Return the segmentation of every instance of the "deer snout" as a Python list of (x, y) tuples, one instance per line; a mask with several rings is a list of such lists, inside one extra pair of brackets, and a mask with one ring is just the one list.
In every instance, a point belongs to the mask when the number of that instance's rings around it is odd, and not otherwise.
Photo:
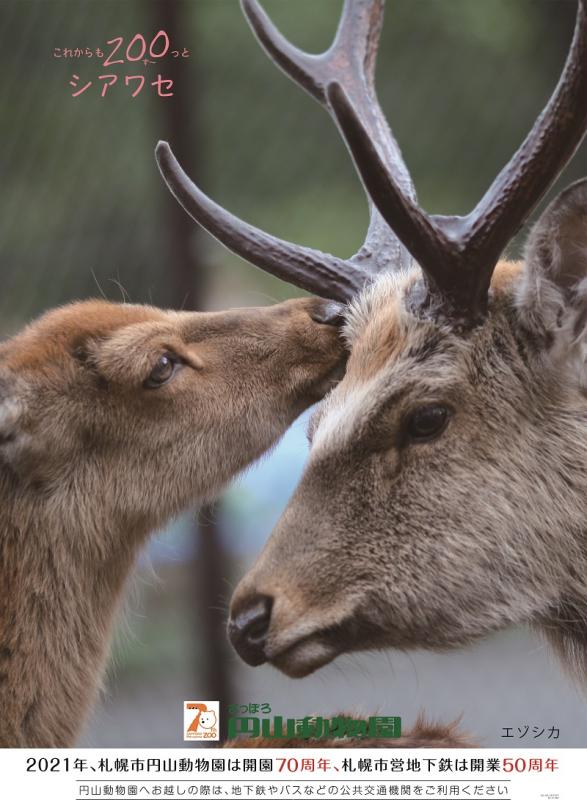
[(259, 666), (267, 661), (265, 649), (268, 630), (270, 625), (273, 599), (265, 595), (257, 595), (247, 599), (241, 606), (233, 607), (231, 611), (231, 616), (228, 623), (228, 633), (231, 643), (241, 658), (251, 666)]
[(228, 628), (230, 641), (240, 657), (251, 667), (268, 663), (293, 678), (304, 677), (333, 659), (340, 651), (340, 638), (337, 633), (351, 612), (351, 607), (338, 599), (325, 607), (312, 603), (312, 592), (300, 588), (300, 584), (289, 575), (279, 574), (273, 569), (270, 577), (263, 573), (263, 567), (258, 565), (238, 586), (233, 597)]
[(329, 301), (320, 299), (316, 299), (314, 306), (310, 312), (310, 316), (316, 323), (332, 325), (339, 327), (343, 325), (345, 319), (344, 314), (346, 306), (334, 301)]

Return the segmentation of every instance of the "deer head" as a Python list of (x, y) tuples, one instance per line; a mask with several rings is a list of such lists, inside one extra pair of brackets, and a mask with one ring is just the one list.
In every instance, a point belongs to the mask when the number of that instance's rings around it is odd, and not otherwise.
[(128, 522), (144, 520), (151, 528), (189, 504), (211, 498), (228, 479), (271, 446), (301, 412), (324, 394), (344, 356), (337, 326), (332, 324), (337, 305), (310, 298), (290, 301), (272, 307), (212, 313), (171, 312), (148, 307), (93, 301), (78, 303), (48, 313), (0, 347), (0, 476), (11, 473), (21, 487), (33, 487), (40, 497), (56, 495), (62, 501), (71, 489), (82, 507), (83, 496), (97, 498), (101, 508), (120, 511)]
[(191, 183), (164, 142), (158, 148), (159, 164), (171, 188), (190, 214), (220, 241), (256, 265), (320, 295), (348, 302), (345, 332), (351, 352), (346, 375), (313, 416), (310, 426), (311, 455), (300, 485), (260, 557), (234, 594), (228, 631), (237, 650), (250, 665), (270, 662), (291, 676), (304, 676), (343, 652), (384, 646), (441, 648), (462, 644), (509, 624), (528, 621), (541, 625), (568, 657), (587, 649), (587, 463), (585, 363), (587, 348), (587, 180), (569, 187), (542, 215), (528, 239), (525, 263), (498, 263), (502, 251), (574, 153), (587, 129), (587, 20), (585, 0), (580, 0), (574, 37), (560, 82), (530, 133), (473, 211), (465, 217), (429, 216), (418, 206), (410, 177), (376, 99), (373, 78), (383, 7), (381, 0), (347, 0), (333, 46), (321, 56), (307, 55), (286, 42), (254, 0), (241, 0), (244, 11), (263, 46), (282, 69), (324, 106), (334, 119), (352, 155), (371, 204), (371, 220), (364, 247), (347, 261), (275, 239), (226, 213)]

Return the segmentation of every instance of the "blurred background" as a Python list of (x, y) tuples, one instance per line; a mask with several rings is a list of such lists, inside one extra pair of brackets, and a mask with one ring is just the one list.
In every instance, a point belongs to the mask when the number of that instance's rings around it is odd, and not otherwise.
[[(300, 293), (232, 256), (192, 223), (168, 193), (156, 169), (152, 151), (158, 138), (168, 139), (187, 170), (209, 194), (239, 216), (284, 238), (346, 256), (358, 249), (367, 226), (367, 206), (345, 150), (327, 114), (268, 61), (245, 22), (237, 0), (0, 0), (0, 253), (0, 336), (8, 336), (45, 309), (75, 299), (103, 295), (109, 299), (197, 309), (268, 304)], [(406, 727), (423, 708), (433, 718), (448, 721), (463, 713), (463, 726), (486, 746), (586, 746), (587, 704), (534, 633), (512, 629), (468, 649), (447, 654), (394, 652), (346, 657), (304, 680), (295, 682), (266, 667), (244, 667), (225, 644), (224, 623), (231, 591), (266, 539), (294, 487), (306, 458), (305, 419), (295, 424), (275, 452), (245, 474), (215, 507), (188, 514), (153, 539), (130, 586), (103, 695), (81, 742), (88, 746), (182, 746), (182, 701), (188, 699), (271, 704), (273, 714), (334, 716), (339, 711), (401, 715)], [(576, 0), (388, 0), (378, 63), (378, 93), (412, 173), (422, 206), (433, 213), (465, 213), (477, 201), (529, 130), (557, 81), (572, 37)], [(266, 10), (291, 41), (313, 52), (327, 48), (335, 31), (342, 0), (264, 0)], [(172, 40), (169, 54), (152, 64), (126, 60), (125, 49), (138, 33), (149, 43), (160, 29)], [(549, 196), (587, 171), (587, 151), (584, 145)], [(102, 66), (116, 36), (125, 41), (114, 58), (125, 63)], [(171, 98), (157, 96), (157, 75), (173, 81)], [(145, 76), (144, 88), (132, 98), (140, 80), (125, 83), (125, 76)], [(102, 98), (102, 75), (117, 76)], [(142, 41), (136, 38), (129, 56), (138, 57)], [(510, 248), (517, 256), (523, 235)], [(501, 738), (507, 726), (514, 738)]]

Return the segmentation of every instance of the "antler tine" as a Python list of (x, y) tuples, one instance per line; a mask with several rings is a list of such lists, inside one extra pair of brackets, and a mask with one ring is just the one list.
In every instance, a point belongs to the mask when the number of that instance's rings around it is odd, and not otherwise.
[(309, 54), (291, 44), (276, 27), (257, 0), (241, 0), (242, 10), (258, 40), (270, 57), (285, 73), (323, 105), (328, 106), (326, 90), (329, 83), (336, 77), (340, 80), (343, 74), (352, 82), (362, 78), (369, 89), (373, 89), (376, 54), (383, 18), (383, 0), (345, 0), (344, 6), (333, 43), (328, 50), (320, 54)]
[(464, 324), (473, 324), (485, 315), (491, 276), (502, 250), (547, 189), (552, 185), (581, 142), (587, 128), (587, 31), (586, 0), (580, 0), (574, 37), (562, 76), (549, 102), (526, 139), (474, 210), (465, 217), (427, 216), (405, 192), (372, 143), (371, 135), (345, 89), (334, 81), (327, 89), (330, 105), (353, 157), (366, 189), (382, 216), (422, 267), (430, 289), (427, 302), (434, 310)]
[(321, 103), (325, 103), (325, 80), (323, 55), (314, 55), (306, 53), (293, 45), (284, 37), (261, 6), (254, 0), (241, 0), (242, 11), (263, 48), (282, 71)]
[(156, 148), (156, 157), (160, 171), (171, 192), (190, 216), (229, 249), (248, 261), (286, 281), (320, 296), (346, 303), (360, 290), (366, 278), (357, 267), (334, 256), (309, 248), (296, 245), (272, 236), (241, 220), (214, 202), (194, 184), (179, 164), (167, 142), (160, 141)]
[(587, 0), (579, 0), (573, 40), (559, 81), (549, 101), (521, 146), (500, 173), (476, 207), (467, 217), (466, 249), (469, 256), (482, 262), (496, 260), (507, 243), (519, 228), (574, 154), (587, 130)]
[[(372, 140), (376, 145), (384, 162), (398, 184), (409, 198), (415, 199), (415, 190), (398, 145), (391, 132), (377, 100), (374, 85), (375, 62), (383, 18), (384, 0), (346, 0), (333, 44), (326, 52), (318, 55), (309, 54), (292, 45), (279, 31), (256, 0), (241, 0), (242, 9), (259, 41), (274, 62), (293, 80), (321, 103), (336, 121), (336, 115), (329, 102), (327, 88), (333, 81), (339, 82), (350, 96)], [(410, 264), (410, 256), (376, 210), (367, 194), (371, 209), (370, 225), (364, 245), (350, 260), (364, 270), (375, 272), (392, 267), (399, 268)]]
[(451, 245), (429, 217), (404, 192), (386, 166), (372, 141), (367, 129), (343, 87), (334, 81), (327, 89), (329, 101), (367, 192), (387, 223), (395, 232), (424, 270), (429, 280), (431, 290), (438, 290), (450, 273), (450, 264), (447, 260), (445, 250)]

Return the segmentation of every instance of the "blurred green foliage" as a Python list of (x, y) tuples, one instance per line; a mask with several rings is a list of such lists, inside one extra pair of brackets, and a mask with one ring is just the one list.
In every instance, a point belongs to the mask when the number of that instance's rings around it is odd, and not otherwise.
[[(167, 136), (167, 102), (146, 89), (134, 100), (120, 83), (103, 99), (96, 90), (72, 99), (69, 82), (74, 72), (85, 82), (104, 72), (97, 60), (53, 58), (54, 47), (104, 48), (107, 39), (143, 33), (148, 40), (158, 29), (163, 0), (0, 0), (0, 111), (2, 191), (0, 197), (0, 318), (5, 332), (45, 308), (70, 299), (97, 295), (100, 289), (111, 298), (120, 298), (119, 282), (133, 300), (171, 303), (169, 209), (174, 202), (159, 177), (152, 154), (157, 139)], [(575, 0), (388, 0), (378, 67), (378, 93), (412, 172), (424, 208), (436, 213), (462, 213), (474, 204), (526, 134), (556, 83), (570, 42), (576, 6)], [(184, 125), (193, 133), (194, 152), (177, 152), (183, 161), (197, 161), (199, 179), (207, 192), (234, 212), (277, 235), (346, 256), (359, 246), (367, 223), (367, 207), (346, 151), (326, 113), (271, 65), (247, 27), (236, 0), (184, 0), (178, 3), (181, 29), (176, 45), (190, 49), (177, 102), (192, 110)], [(250, 304), (291, 295), (294, 290), (232, 257), (208, 237), (201, 237), (213, 277), (212, 305)], [(324, 49), (333, 37), (341, 0), (265, 0), (265, 8), (292, 41), (310, 50)], [(587, 153), (584, 146), (562, 178), (563, 184), (585, 172)], [(140, 69), (152, 80), (165, 63)]]

